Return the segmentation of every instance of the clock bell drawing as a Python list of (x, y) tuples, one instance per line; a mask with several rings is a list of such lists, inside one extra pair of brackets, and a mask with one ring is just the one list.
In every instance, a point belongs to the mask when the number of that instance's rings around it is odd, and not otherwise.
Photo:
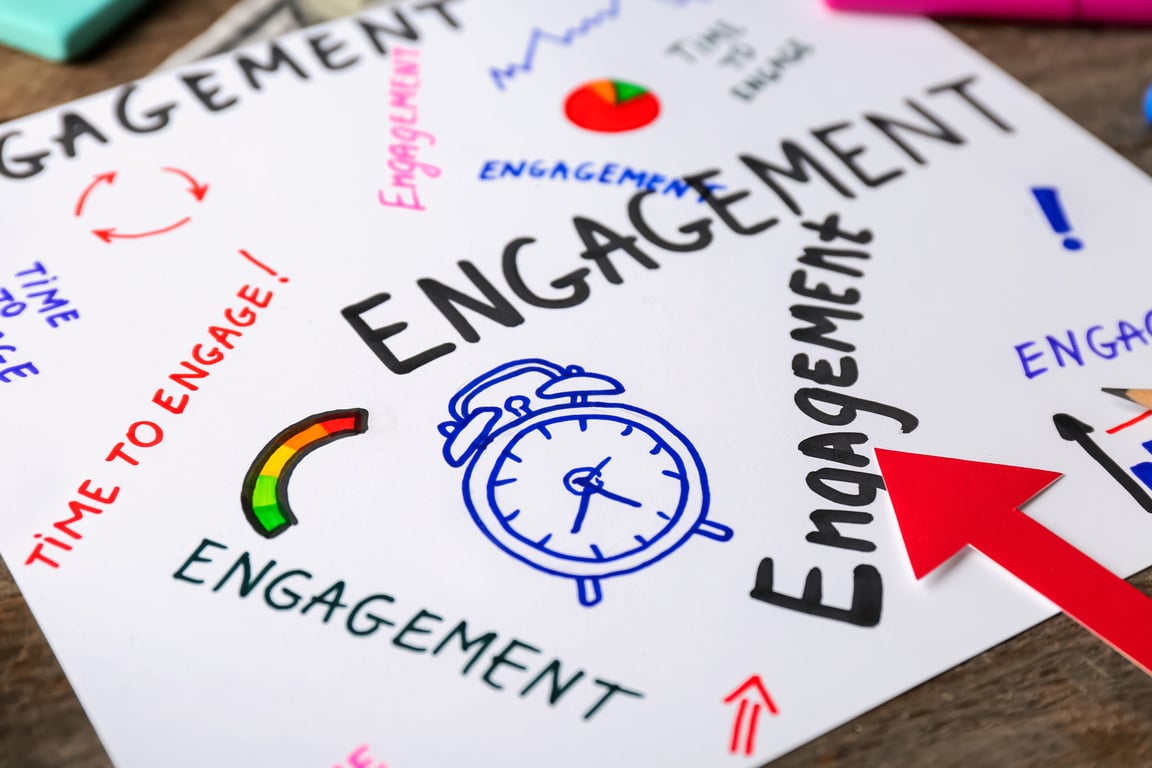
[(575, 580), (580, 604), (591, 607), (602, 601), (602, 580), (650, 567), (698, 535), (721, 542), (731, 539), (733, 530), (707, 518), (710, 491), (704, 466), (692, 443), (666, 420), (650, 412), (617, 400), (626, 390), (618, 380), (574, 365), (564, 367), (542, 359), (523, 359), (503, 364), (477, 377), (452, 396), (447, 407), (452, 419), (438, 425), (444, 441), (443, 457), (452, 467), (464, 467), (463, 496), (471, 517), (483, 533), (504, 552), (539, 571)]

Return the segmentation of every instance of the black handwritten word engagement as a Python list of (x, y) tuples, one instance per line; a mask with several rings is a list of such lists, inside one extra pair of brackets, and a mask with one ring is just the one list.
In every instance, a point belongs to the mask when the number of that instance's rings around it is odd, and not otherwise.
[[(860, 265), (872, 255), (860, 247), (873, 242), (871, 231), (850, 232), (841, 229), (839, 215), (833, 214), (821, 222), (803, 222), (803, 226), (818, 233), (820, 244), (805, 248), (798, 260), (800, 267), (791, 274), (789, 288), (804, 302), (790, 307), (791, 316), (803, 324), (791, 331), (792, 339), (820, 350), (797, 352), (792, 360), (792, 373), (800, 379), (820, 386), (803, 386), (795, 392), (794, 402), (801, 412), (818, 424), (839, 427), (855, 424), (864, 413), (893, 420), (903, 434), (916, 429), (919, 420), (907, 411), (849, 394), (846, 390), (858, 383), (859, 371), (854, 344), (834, 336), (839, 329), (836, 321), (858, 322), (865, 316), (857, 309), (863, 293), (851, 283), (865, 275)], [(853, 552), (873, 552), (877, 546), (867, 539), (844, 535), (836, 525), (868, 525), (874, 516), (858, 509), (872, 504), (885, 485), (880, 473), (861, 471), (871, 463), (868, 456), (855, 450), (869, 442), (869, 436), (859, 430), (818, 433), (801, 441), (796, 448), (807, 457), (830, 463), (809, 472), (804, 479), (809, 489), (825, 501), (853, 509), (817, 509), (809, 515), (815, 529), (806, 536), (807, 542)], [(758, 568), (751, 597), (770, 604), (862, 626), (876, 626), (880, 621), (882, 605), (882, 577), (878, 569), (869, 564), (858, 564), (853, 571), (853, 595), (850, 609), (843, 609), (822, 603), (823, 577), (819, 567), (809, 570), (801, 598), (775, 592), (773, 559), (764, 557)], [(824, 349), (844, 353), (835, 360), (826, 359)], [(824, 280), (848, 282), (849, 286), (834, 287)]]
[[(1007, 136), (1015, 130), (975, 94), (976, 77), (965, 77), (924, 89), (925, 97), (904, 99), (905, 110), (900, 116), (875, 112), (811, 129), (803, 138), (779, 140), (777, 155), (770, 158), (748, 152), (737, 155), (741, 164), (761, 185), (759, 195), (714, 168), (682, 178), (705, 200), (712, 216), (692, 219), (672, 233), (656, 231), (643, 214), (646, 199), (655, 192), (643, 189), (630, 198), (626, 214), (634, 232), (619, 231), (580, 214), (570, 220), (582, 249), (575, 267), (543, 285), (529, 285), (520, 269), (521, 259), (531, 258), (534, 237), (521, 236), (507, 242), (498, 266), (486, 272), (469, 259), (457, 262), (465, 281), (455, 283), (431, 277), (417, 279), (415, 289), (426, 297), (432, 311), (419, 322), (446, 322), (443, 342), (415, 351), (393, 341), (411, 325), (384, 307), (392, 295), (381, 290), (340, 310), (345, 319), (369, 349), (393, 374), (409, 374), (457, 349), (455, 337), (474, 344), (482, 338), (473, 321), (477, 316), (509, 329), (526, 322), (519, 305), (549, 310), (573, 309), (588, 301), (597, 282), (621, 286), (625, 281), (616, 261), (629, 260), (649, 271), (660, 268), (659, 253), (703, 252), (713, 242), (716, 219), (738, 236), (757, 236), (777, 226), (781, 207), (796, 217), (805, 216), (801, 195), (831, 191), (849, 201), (865, 190), (882, 187), (929, 163), (929, 152), (966, 146), (970, 135)], [(793, 375), (819, 385), (802, 387), (796, 394), (796, 406), (817, 423), (845, 427), (866, 413), (895, 421), (905, 433), (917, 426), (914, 415), (843, 391), (857, 382), (857, 362), (851, 357), (812, 360), (810, 352), (798, 352), (792, 363)], [(849, 507), (866, 506), (883, 486), (878, 474), (858, 471), (868, 460), (852, 448), (869, 440), (861, 431), (817, 434), (799, 446), (805, 455), (843, 465), (822, 468), (808, 475), (809, 487), (824, 499)], [(791, 335), (802, 343), (846, 353), (855, 347), (835, 336), (835, 321), (859, 320), (863, 315), (851, 307), (861, 298), (857, 287), (830, 288), (817, 275), (800, 268), (793, 276), (790, 290), (807, 301), (792, 307), (793, 317), (802, 324)], [(821, 605), (821, 573), (813, 568), (800, 599), (774, 593), (770, 558), (760, 562), (753, 596), (778, 606), (868, 626), (879, 621), (882, 597), (880, 572), (866, 563), (855, 568), (856, 598), (848, 611)], [(809, 223), (822, 241), (799, 258), (801, 265), (824, 274), (855, 278), (864, 275), (858, 264), (870, 256), (857, 248), (872, 236), (841, 229), (837, 218)], [(841, 533), (836, 525), (868, 523), (872, 516), (855, 509), (820, 509), (810, 515), (815, 528), (808, 541), (852, 552), (871, 552), (873, 542)], [(878, 164), (871, 150), (897, 154), (904, 162)], [(500, 287), (490, 276), (496, 271), (504, 278)], [(723, 194), (714, 182), (723, 181)]]
[[(556, 277), (548, 286), (529, 286), (519, 266), (535, 239), (520, 236), (506, 244), (499, 267), (508, 291), (501, 289), (471, 260), (457, 262), (470, 287), (459, 288), (432, 277), (417, 279), (417, 287), (462, 340), (476, 344), (481, 335), (462, 308), (508, 328), (521, 325), (526, 319), (506, 293), (527, 306), (556, 310), (579, 306), (591, 297), (593, 283), (591, 267), (582, 266)], [(811, 130), (811, 136), (866, 189), (887, 185), (906, 174), (906, 167), (890, 167), (878, 172), (866, 167), (863, 157), (877, 139), (896, 146), (915, 166), (928, 164), (922, 149), (912, 143), (914, 138), (958, 146), (967, 143), (963, 133), (910, 98), (906, 100), (913, 118), (866, 114), (860, 124), (846, 121)], [(635, 194), (628, 203), (627, 216), (636, 233), (620, 232), (590, 218), (577, 215), (571, 221), (583, 249), (577, 257), (593, 265), (605, 283), (618, 286), (625, 281), (613, 258), (629, 258), (649, 271), (661, 267), (650, 246), (672, 253), (704, 251), (714, 241), (713, 218), (700, 218), (680, 226), (675, 236), (657, 232), (642, 214), (645, 198), (653, 192), (646, 189)], [(738, 155), (743, 165), (795, 216), (803, 215), (802, 206), (790, 184), (810, 184), (818, 179), (847, 200), (858, 196), (839, 168), (835, 172), (823, 155), (792, 139), (779, 142), (783, 162), (773, 162), (751, 154)], [(398, 320), (383, 327), (372, 327), (364, 317), (391, 299), (391, 293), (379, 292), (341, 310), (344, 317), (373, 353), (394, 373), (407, 374), (457, 349), (450, 340), (403, 357), (387, 342), (407, 330), (410, 322)], [(722, 188), (740, 190), (720, 194), (713, 179), (722, 173), (718, 168), (683, 177), (723, 224), (738, 235), (755, 236), (779, 224), (777, 216), (751, 221), (748, 213), (736, 211), (753, 193), (727, 182)], [(933, 98), (949, 100), (959, 115), (1008, 134), (1013, 129), (972, 94), (973, 77), (926, 89)], [(869, 131), (854, 141), (834, 137), (853, 129)]]
[[(214, 114), (228, 113), (246, 101), (242, 87), (259, 94), (273, 76), (283, 77), (290, 74), (300, 81), (311, 81), (312, 73), (337, 73), (359, 65), (368, 56), (388, 57), (391, 41), (419, 42), (422, 30), (417, 23), (428, 19), (437, 20), (455, 31), (461, 24), (448, 8), (461, 0), (424, 0), (392, 9), (392, 19), (387, 24), (366, 16), (354, 19), (360, 38), (340, 39), (334, 30), (317, 32), (306, 37), (307, 52), (294, 55), (277, 43), (270, 43), (262, 53), (246, 50), (230, 58), (245, 85), (233, 90), (222, 84), (219, 69), (183, 70), (177, 76), (181, 97), (160, 103), (140, 102), (148, 97), (137, 84), (127, 84), (116, 93), (111, 115), (101, 120), (67, 108), (57, 113), (57, 132), (49, 138), (25, 136), (21, 129), (0, 133), (0, 179), (27, 179), (43, 173), (57, 157), (77, 158), (86, 146), (110, 144), (115, 134), (109, 128), (114, 126), (127, 135), (150, 134), (169, 127), (174, 116), (190, 106)], [(166, 81), (163, 77), (151, 81), (150, 88)], [(215, 66), (227, 66), (225, 60)]]
[(504, 638), (492, 630), (482, 631), (466, 620), (450, 620), (426, 608), (406, 607), (392, 595), (380, 592), (353, 597), (344, 580), (336, 580), (322, 588), (313, 583), (314, 574), (304, 569), (287, 567), (273, 560), (258, 565), (249, 552), (225, 553), (226, 545), (205, 538), (173, 574), (173, 579), (195, 585), (213, 584), (210, 591), (233, 590), (241, 600), (258, 593), (266, 607), (277, 612), (296, 612), (311, 621), (342, 626), (351, 638), (378, 643), (383, 648), (462, 663), (460, 675), (473, 677), (492, 690), (513, 692), (522, 699), (545, 701), (549, 707), (565, 707), (587, 722), (606, 710), (609, 702), (645, 698), (643, 693), (586, 672), (555, 657), (549, 659), (541, 648), (515, 637)]

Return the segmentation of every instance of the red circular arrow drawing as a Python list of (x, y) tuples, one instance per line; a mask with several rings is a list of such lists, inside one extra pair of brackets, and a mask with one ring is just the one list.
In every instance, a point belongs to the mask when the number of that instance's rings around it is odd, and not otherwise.
[(110, 243), (115, 239), (138, 239), (166, 233), (174, 230), (188, 223), (192, 219), (189, 215), (176, 223), (160, 229), (137, 233), (120, 233), (116, 232), (115, 228), (92, 230), (95, 235), (105, 242)]
[(97, 186), (102, 183), (112, 185), (116, 177), (116, 172), (113, 171), (95, 176), (93, 181), (87, 186), (81, 195), (75, 207), (74, 214), (76, 217), (80, 217), (84, 206), (88, 197)]
[[(186, 225), (191, 221), (191, 215), (185, 217), (169, 225), (139, 232), (119, 232), (116, 227), (99, 228), (91, 230), (92, 234), (104, 242), (111, 244), (116, 240), (141, 239), (166, 234)], [(117, 171), (112, 171), (96, 175), (82, 192), (74, 208), (74, 215), (78, 218), (83, 215), (86, 203), (95, 190), (102, 185), (112, 186), (117, 178)], [(162, 167), (162, 172), (178, 176), (190, 184), (186, 191), (199, 203), (203, 201), (209, 189), (209, 185), (200, 182), (188, 172), (174, 167)]]
[(191, 185), (188, 191), (193, 195), (198, 202), (202, 201), (209, 188), (207, 184), (200, 184), (198, 181), (185, 171), (169, 167), (164, 167), (162, 171), (178, 175), (188, 181)]

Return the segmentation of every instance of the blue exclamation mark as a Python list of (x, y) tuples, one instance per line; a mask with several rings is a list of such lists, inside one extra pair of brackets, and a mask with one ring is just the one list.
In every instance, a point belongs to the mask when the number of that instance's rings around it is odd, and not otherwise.
[[(1071, 233), (1071, 227), (1064, 212), (1056, 189), (1049, 187), (1033, 187), (1031, 191), (1049, 222), (1052, 229), (1058, 234), (1063, 235)], [(1082, 240), (1071, 236), (1065, 236), (1062, 242), (1065, 249), (1072, 251), (1080, 250), (1083, 246)]]

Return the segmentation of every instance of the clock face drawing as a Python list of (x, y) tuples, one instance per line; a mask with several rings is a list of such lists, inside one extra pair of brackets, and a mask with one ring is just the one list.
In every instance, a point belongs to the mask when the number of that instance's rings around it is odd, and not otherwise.
[(643, 422), (639, 414), (604, 412), (589, 408), (572, 413), (550, 413), (525, 425), (500, 451), (487, 479), (487, 504), (495, 514), (497, 523), (522, 543), (549, 556), (578, 563), (628, 562), (628, 556), (643, 550), (671, 531), (683, 516), (691, 491), (686, 464), (667, 438)]
[[(501, 366), (472, 381), (451, 400), (449, 408), (455, 420), (439, 425), (445, 441), (444, 457), (452, 466), (467, 466), (463, 484), (464, 498), (474, 523), (504, 552), (543, 572), (576, 580), (579, 602), (590, 607), (602, 600), (601, 579), (633, 572), (657, 562), (698, 534), (721, 542), (732, 537), (731, 529), (707, 519), (709, 493), (705, 471), (697, 452), (684, 435), (659, 416), (627, 404), (601, 400), (624, 392), (619, 381), (572, 366), (565, 368), (540, 360), (521, 360)], [(508, 394), (501, 407), (477, 404), (486, 395)], [(538, 385), (519, 395), (527, 383)]]

